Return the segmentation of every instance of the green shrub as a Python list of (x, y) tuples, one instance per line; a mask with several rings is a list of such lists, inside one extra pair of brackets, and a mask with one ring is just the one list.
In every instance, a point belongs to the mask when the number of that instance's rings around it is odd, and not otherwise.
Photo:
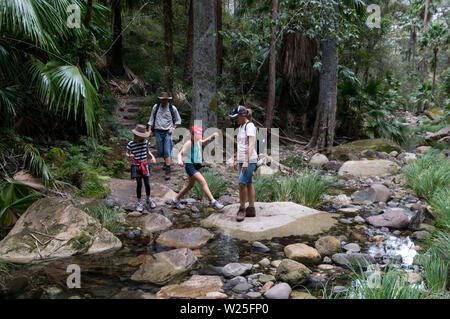
[(10, 226), (12, 223), (12, 213), (24, 213), (31, 204), (39, 198), (34, 191), (29, 187), (19, 182), (6, 182), (1, 184), (0, 185), (0, 223), (6, 226)]
[(317, 207), (321, 203), (321, 199), (326, 190), (329, 188), (329, 183), (322, 178), (317, 170), (305, 170), (301, 175), (295, 178), (295, 182), (293, 188), (292, 198), (294, 202), (310, 207)]
[(55, 166), (60, 167), (61, 167), (65, 159), (65, 155), (64, 151), (60, 148), (54, 147), (56, 148), (52, 148), (45, 156), (45, 160), (49, 162)]
[(82, 194), (90, 198), (106, 198), (109, 192), (107, 188), (101, 184), (97, 182), (90, 181), (90, 182), (85, 183), (82, 189)]
[(406, 177), (408, 186), (414, 190), (418, 196), (421, 196), (427, 199), (431, 199), (433, 195), (438, 189), (450, 187), (450, 161), (441, 157), (434, 151), (430, 151), (425, 155), (408, 163), (403, 169), (403, 171)]
[(450, 230), (450, 187), (444, 187), (437, 190), (433, 195), (431, 199), (431, 204), (438, 214), (438, 223)]
[(253, 180), (253, 185), (255, 189), (255, 200), (258, 202), (269, 202), (273, 201), (274, 196), (274, 192), (276, 188), (274, 186), (276, 182), (274, 178), (265, 176), (256, 176)]
[[(228, 184), (226, 180), (218, 173), (211, 171), (206, 171), (201, 175), (203, 175), (214, 198), (217, 198), (226, 193), (228, 188)], [(198, 199), (201, 199), (205, 197), (205, 193), (203, 192), (202, 188), (198, 182), (196, 182), (192, 190)]]
[(449, 261), (442, 258), (439, 253), (435, 251), (436, 250), (431, 246), (431, 251), (429, 255), (424, 258), (422, 263), (423, 269), (423, 273), (425, 277), (428, 290), (434, 293), (439, 294), (445, 291), (447, 286), (449, 266)]
[(81, 207), (82, 210), (92, 217), (98, 220), (102, 225), (104, 227), (108, 230), (113, 233), (117, 233), (120, 226), (118, 219), (118, 210), (110, 209), (106, 207), (103, 203), (99, 202), (94, 202)]

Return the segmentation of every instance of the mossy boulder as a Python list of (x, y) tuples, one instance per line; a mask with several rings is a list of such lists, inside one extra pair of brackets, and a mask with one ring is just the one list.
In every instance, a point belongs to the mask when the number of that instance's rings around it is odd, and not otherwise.
[(75, 255), (99, 253), (119, 249), (122, 245), (120, 240), (107, 230), (95, 219), (72, 205), (70, 201), (54, 197), (40, 199), (32, 204), (19, 219), (12, 230), (0, 243), (0, 261), (19, 263), (29, 263), (39, 261), (70, 257)]
[(379, 139), (365, 139), (359, 140), (333, 147), (332, 159), (337, 160), (343, 161), (354, 160), (358, 160), (360, 155), (361, 151), (366, 150), (371, 150), (379, 152), (384, 152), (389, 153), (393, 151), (401, 152), (402, 151), (401, 147), (391, 140), (387, 139), (377, 138)]
[(65, 155), (64, 150), (63, 150), (60, 148), (52, 148), (45, 156), (45, 160), (50, 163), (57, 167), (61, 167), (63, 163), (65, 160)]

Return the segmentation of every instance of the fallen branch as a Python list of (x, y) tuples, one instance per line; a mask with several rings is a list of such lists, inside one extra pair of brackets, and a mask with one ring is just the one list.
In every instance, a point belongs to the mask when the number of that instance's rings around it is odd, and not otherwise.
[(44, 236), (54, 239), (61, 241), (64, 241), (64, 239), (61, 239), (47, 234), (35, 231), (31, 231), (34, 233)]

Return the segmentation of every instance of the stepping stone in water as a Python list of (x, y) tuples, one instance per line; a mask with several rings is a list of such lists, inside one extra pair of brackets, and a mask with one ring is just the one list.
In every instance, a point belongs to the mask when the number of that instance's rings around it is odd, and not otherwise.
[(167, 247), (180, 248), (199, 248), (203, 246), (210, 240), (215, 236), (207, 230), (203, 228), (197, 227), (193, 228), (179, 229), (170, 230), (163, 233), (157, 238), (156, 242), (160, 245)]

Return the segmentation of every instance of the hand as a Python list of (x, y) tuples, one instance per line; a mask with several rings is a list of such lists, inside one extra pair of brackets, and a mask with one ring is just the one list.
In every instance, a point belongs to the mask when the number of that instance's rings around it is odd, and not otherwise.
[(170, 135), (172, 135), (174, 129), (170, 129), (168, 133)]
[(151, 160), (152, 165), (153, 164), (156, 164), (156, 159), (153, 157)]
[(219, 134), (216, 132), (211, 135), (211, 140), (214, 140)]
[(152, 137), (152, 130), (151, 129), (147, 132), (149, 132), (149, 137)]
[(181, 167), (184, 167), (185, 165), (183, 161), (178, 161), (178, 165)]
[(134, 158), (134, 154), (130, 154), (129, 156), (128, 154), (128, 159), (129, 157), (132, 161)]
[(242, 170), (245, 171), (247, 170), (248, 166), (248, 162), (244, 162), (242, 166)]
[(238, 169), (238, 167), (237, 162), (234, 162), (233, 167), (233, 168), (236, 172)]

